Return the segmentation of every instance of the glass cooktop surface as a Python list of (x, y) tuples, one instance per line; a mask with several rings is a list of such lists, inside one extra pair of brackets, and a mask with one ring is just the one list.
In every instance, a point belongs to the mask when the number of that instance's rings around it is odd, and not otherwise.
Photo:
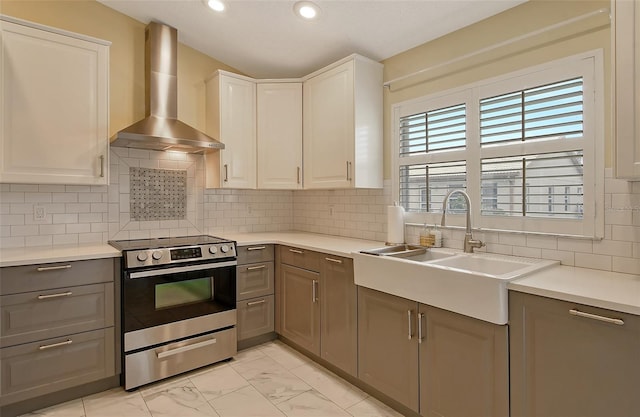
[(129, 250), (154, 249), (161, 248), (168, 248), (186, 246), (193, 246), (218, 243), (232, 242), (228, 239), (221, 238), (207, 235), (198, 235), (194, 236), (169, 237), (145, 239), (123, 240), (109, 241), (108, 243), (112, 246), (122, 251)]

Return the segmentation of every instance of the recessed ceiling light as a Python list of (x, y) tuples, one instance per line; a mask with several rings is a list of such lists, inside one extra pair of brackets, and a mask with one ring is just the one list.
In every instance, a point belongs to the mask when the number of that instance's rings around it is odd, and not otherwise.
[(308, 1), (299, 1), (294, 4), (294, 10), (297, 15), (305, 19), (310, 20), (314, 19), (318, 17), (320, 13), (320, 9), (315, 3)]
[(221, 12), (225, 10), (225, 5), (222, 1), (218, 0), (207, 0), (207, 5), (213, 10), (219, 12)]

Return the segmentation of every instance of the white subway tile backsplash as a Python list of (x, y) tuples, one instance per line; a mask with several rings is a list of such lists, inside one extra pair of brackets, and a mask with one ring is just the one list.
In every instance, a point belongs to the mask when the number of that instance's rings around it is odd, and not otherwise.
[(37, 192), (38, 190), (38, 185), (28, 184), (12, 184), (11, 183), (10, 188), (12, 192)]
[(67, 213), (63, 214), (53, 214), (53, 223), (56, 224), (64, 223), (65, 224), (69, 224), (78, 223), (78, 214), (74, 213)]
[(598, 255), (590, 253), (581, 253), (577, 252), (575, 255), (575, 266), (580, 267), (611, 271), (612, 269), (612, 257), (607, 255)]
[(45, 246), (52, 245), (53, 243), (53, 236), (51, 235), (43, 235), (41, 234), (37, 236), (29, 236), (25, 237), (25, 246), (28, 247), (41, 246)]
[[(628, 242), (608, 240), (603, 240), (601, 241), (593, 241), (593, 253), (597, 254), (610, 255), (625, 257), (632, 257), (633, 247), (632, 242)], [(640, 263), (640, 260), (637, 261)]]
[(640, 241), (640, 227), (632, 226), (626, 226), (612, 225), (612, 239), (615, 240), (632, 242), (636, 242)]
[(615, 256), (613, 258), (612, 271), (640, 275), (640, 259), (636, 258)]
[(11, 236), (34, 236), (38, 235), (39, 231), (37, 225), (17, 225), (15, 226), (11, 226)]

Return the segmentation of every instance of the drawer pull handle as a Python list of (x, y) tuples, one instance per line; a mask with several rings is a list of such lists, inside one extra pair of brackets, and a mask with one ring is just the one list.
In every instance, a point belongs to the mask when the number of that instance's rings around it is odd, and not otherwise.
[(37, 298), (40, 300), (55, 298), (61, 297), (70, 296), (74, 293), (70, 292), (72, 291), (68, 291), (68, 292), (52, 294), (48, 295), (39, 295)]
[(253, 306), (261, 304), (263, 304), (267, 301), (264, 299), (262, 299), (262, 300), (250, 302), (247, 302), (247, 306)]
[(253, 247), (247, 247), (247, 251), (262, 250), (266, 249), (266, 246), (257, 246)]
[(69, 269), (71, 268), (71, 264), (66, 264), (68, 265), (63, 265), (47, 267), (38, 267), (37, 270), (39, 272), (51, 271), (56, 270)]
[(316, 303), (318, 299), (317, 296), (317, 291), (318, 281), (316, 280), (312, 280), (312, 302), (315, 303)]
[(173, 349), (161, 352), (156, 352), (157, 358), (161, 359), (172, 356), (177, 354), (196, 349), (214, 344), (218, 341), (215, 337), (211, 339), (207, 340), (180, 347)]
[(100, 177), (104, 177), (105, 175), (105, 157), (104, 155), (100, 155), (99, 157), (100, 161)]
[(342, 264), (342, 260), (331, 258), (326, 257), (325, 260), (335, 263), (340, 264)]
[(571, 315), (580, 317), (592, 319), (609, 323), (617, 325), (624, 325), (624, 321), (622, 319), (612, 318), (607, 317), (588, 313), (580, 311), (575, 309), (568, 310)]
[(52, 344), (39, 346), (39, 350), (44, 350), (69, 345), (73, 343), (71, 339), (69, 339), (63, 342), (55, 343)]
[(412, 330), (412, 311), (410, 310), (407, 311), (408, 315), (408, 340), (412, 340), (412, 335), (413, 337)]
[(298, 254), (302, 254), (305, 252), (297, 249), (289, 249), (290, 252)]
[(248, 271), (264, 269), (267, 266), (265, 265), (261, 265), (259, 266), (247, 267), (246, 270)]

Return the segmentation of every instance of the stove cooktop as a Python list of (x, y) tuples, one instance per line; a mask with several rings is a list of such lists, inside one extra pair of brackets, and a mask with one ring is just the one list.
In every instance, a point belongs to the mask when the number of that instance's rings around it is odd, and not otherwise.
[(195, 236), (165, 237), (159, 238), (124, 240), (108, 241), (109, 244), (119, 250), (124, 251), (149, 249), (172, 248), (187, 246), (195, 246), (222, 243), (228, 243), (232, 242), (231, 240), (207, 235), (197, 235)]

